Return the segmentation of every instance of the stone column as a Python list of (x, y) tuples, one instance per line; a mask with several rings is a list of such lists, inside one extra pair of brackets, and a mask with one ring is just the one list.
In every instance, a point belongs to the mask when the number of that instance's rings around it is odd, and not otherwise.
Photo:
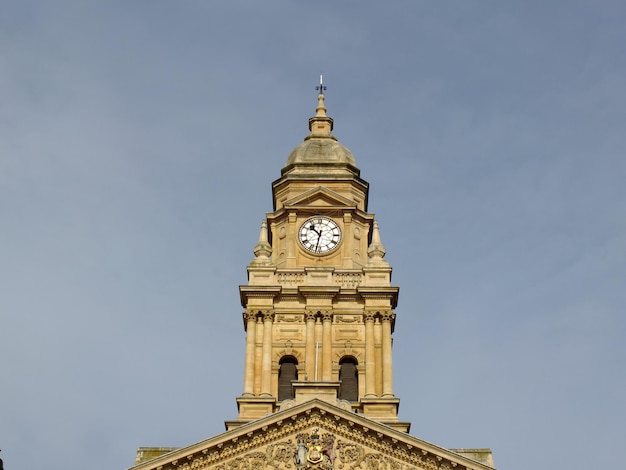
[(375, 373), (375, 392), (376, 396), (382, 396), (383, 368), (382, 339), (382, 329), (380, 317), (380, 312), (377, 312), (374, 322), (374, 335), (376, 372)]
[(305, 313), (306, 321), (306, 333), (305, 356), (306, 376), (306, 380), (314, 380), (315, 376), (315, 317), (316, 315), (314, 311), (309, 311)]
[[(297, 228), (296, 224), (297, 218), (297, 214), (294, 212), (288, 214), (288, 227), (287, 225), (288, 233), (286, 239), (286, 255), (287, 257), (286, 262), (286, 267), (291, 268), (296, 267), (297, 263), (296, 259), (297, 247)], [(282, 241), (282, 246), (285, 246), (285, 240)]]
[(343, 215), (344, 229), (344, 240), (343, 242), (345, 246), (344, 250), (343, 267), (346, 268), (351, 268), (354, 266), (353, 261), (353, 251), (352, 247), (354, 242), (353, 236), (347, 236), (348, 234), (352, 234), (352, 214), (346, 211)]
[(322, 321), (318, 315), (315, 322), (315, 334), (316, 354), (314, 370), (314, 380), (321, 380), (322, 375), (322, 362), (321, 349), (320, 351), (323, 335)]
[[(256, 396), (260, 394), (261, 387), (262, 369), (262, 357), (263, 351), (262, 347), (263, 335), (263, 319), (262, 315), (257, 315), (256, 322), (256, 343), (254, 351), (255, 352), (254, 369), (254, 395)], [(259, 343), (261, 343), (261, 347), (259, 347)]]
[(360, 364), (357, 364), (358, 390), (358, 395), (359, 399), (365, 395), (365, 369), (364, 365)]
[(256, 313), (252, 312), (245, 312), (244, 317), (246, 320), (246, 350), (244, 376), (244, 385), (243, 396), (250, 396), (254, 395), (254, 381), (255, 359), (256, 335)]
[(365, 391), (365, 397), (371, 397), (376, 396), (375, 391), (375, 369), (376, 365), (375, 360), (375, 344), (374, 329), (375, 311), (369, 311), (364, 314), (365, 326), (365, 374), (366, 378)]
[(272, 340), (272, 333), (274, 314), (270, 311), (265, 311), (263, 315), (264, 328), (263, 333), (262, 360), (261, 394), (263, 396), (271, 396), (271, 379), (272, 375), (271, 364)]
[(332, 313), (327, 311), (323, 315), (323, 327), (322, 350), (322, 380), (327, 381), (332, 380)]
[(383, 391), (383, 396), (388, 397), (393, 397), (392, 358), (392, 329), (391, 327), (394, 314), (390, 312), (386, 312), (382, 314), (382, 355), (383, 359), (382, 363)]

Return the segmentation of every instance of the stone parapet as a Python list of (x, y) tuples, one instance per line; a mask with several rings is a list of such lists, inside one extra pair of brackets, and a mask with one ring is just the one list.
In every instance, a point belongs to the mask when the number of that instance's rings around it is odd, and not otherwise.
[(296, 288), (300, 286), (338, 286), (345, 289), (355, 289), (361, 286), (384, 287), (390, 285), (391, 269), (374, 269), (370, 268), (356, 269), (345, 269), (330, 267), (310, 268), (312, 267), (295, 268), (251, 267), (247, 268), (249, 273), (249, 286), (263, 286), (276, 285), (288, 288)]

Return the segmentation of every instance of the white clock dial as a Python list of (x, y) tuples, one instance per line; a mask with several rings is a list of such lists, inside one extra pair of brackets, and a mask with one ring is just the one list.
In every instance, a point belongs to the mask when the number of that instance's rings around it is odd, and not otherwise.
[(341, 231), (338, 225), (332, 219), (325, 217), (318, 216), (309, 219), (302, 225), (299, 231), (299, 239), (302, 246), (309, 252), (319, 254), (323, 254), (331, 251), (337, 247), (341, 239)]

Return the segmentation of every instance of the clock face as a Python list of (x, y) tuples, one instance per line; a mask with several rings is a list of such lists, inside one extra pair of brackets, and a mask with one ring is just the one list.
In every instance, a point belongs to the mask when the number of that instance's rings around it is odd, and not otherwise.
[(319, 254), (324, 254), (331, 251), (337, 247), (341, 239), (341, 231), (338, 225), (332, 219), (325, 217), (318, 216), (309, 219), (302, 225), (299, 231), (299, 239), (302, 246), (309, 252)]

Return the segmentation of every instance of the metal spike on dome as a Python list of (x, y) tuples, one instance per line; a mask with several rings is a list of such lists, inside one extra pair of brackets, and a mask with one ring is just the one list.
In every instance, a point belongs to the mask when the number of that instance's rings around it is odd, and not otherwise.
[(324, 100), (324, 91), (328, 88), (323, 83), (323, 76), (320, 74), (320, 85), (315, 88), (319, 91), (318, 98), (318, 103), (315, 116), (309, 119), (309, 128), (311, 132), (311, 137), (331, 137), (331, 132), (333, 128), (333, 119), (327, 116), (327, 111)]
[(327, 88), (327, 87), (323, 85), (323, 76), (324, 75), (320, 74), (320, 82), (319, 86), (316, 86), (316, 90), (320, 92), (318, 93), (321, 95), (325, 94), (323, 93)]
[(318, 98), (318, 105), (316, 109), (316, 117), (327, 117), (326, 111), (327, 111), (324, 101), (324, 91), (328, 88), (323, 85), (323, 75), (320, 74), (320, 84), (315, 89), (319, 91)]

